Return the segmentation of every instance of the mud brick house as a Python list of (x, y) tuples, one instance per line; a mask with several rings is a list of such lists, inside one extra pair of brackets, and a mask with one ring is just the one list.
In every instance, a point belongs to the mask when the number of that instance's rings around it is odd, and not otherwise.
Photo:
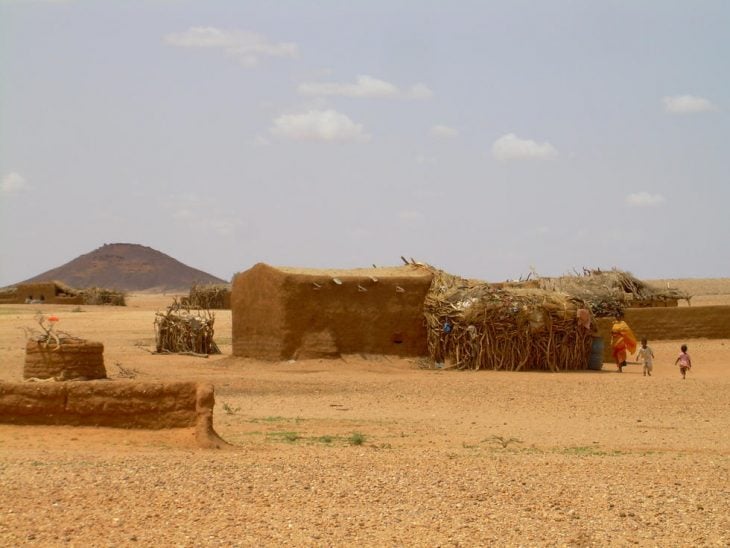
[(424, 302), (432, 280), (432, 272), (410, 266), (345, 270), (274, 267), (260, 263), (234, 277), (231, 295), (233, 352), (234, 356), (273, 360), (304, 359), (357, 353), (408, 356), (428, 356), (426, 330), (423, 313)]
[(22, 284), (18, 284), (15, 294), (15, 303), (24, 303), (29, 301), (53, 304), (83, 304), (83, 295), (70, 293), (63, 285), (53, 281), (42, 282)]

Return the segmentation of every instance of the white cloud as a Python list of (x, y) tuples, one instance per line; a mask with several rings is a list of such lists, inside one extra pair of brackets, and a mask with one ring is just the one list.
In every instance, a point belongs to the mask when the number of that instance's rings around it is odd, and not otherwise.
[(274, 120), (274, 124), (270, 131), (273, 135), (285, 138), (302, 141), (349, 142), (364, 142), (369, 140), (370, 136), (364, 132), (362, 125), (354, 122), (347, 116), (333, 110), (311, 110), (305, 113), (299, 114), (282, 115)]
[(28, 185), (24, 177), (16, 172), (12, 172), (5, 176), (4, 176), (0, 185), (0, 190), (4, 193), (11, 194), (23, 191), (27, 189)]
[(433, 137), (447, 139), (456, 137), (459, 133), (456, 129), (443, 125), (435, 125), (430, 128), (429, 133)]
[(654, 207), (663, 203), (665, 199), (661, 194), (653, 194), (644, 191), (627, 195), (625, 200), (627, 205), (631, 207)]
[(318, 82), (301, 83), (298, 87), (299, 93), (306, 95), (334, 95), (358, 98), (372, 98), (391, 97), (398, 94), (398, 89), (394, 84), (365, 75), (357, 76), (357, 82), (353, 84), (344, 83)]
[(496, 140), (492, 147), (492, 153), (495, 158), (502, 161), (525, 159), (550, 159), (558, 156), (558, 151), (549, 142), (539, 143), (532, 140), (518, 138), (515, 134), (511, 133), (503, 136)]
[(165, 43), (172, 46), (190, 48), (208, 48), (222, 50), (245, 66), (252, 67), (257, 65), (261, 57), (297, 58), (299, 53), (296, 43), (284, 42), (274, 43), (267, 40), (263, 35), (249, 31), (235, 30), (225, 30), (212, 27), (191, 27), (187, 31), (167, 34), (163, 39)]
[(395, 84), (366, 75), (358, 75), (355, 83), (315, 82), (308, 82), (298, 85), (299, 94), (314, 96), (341, 96), (353, 98), (398, 98), (423, 99), (429, 98), (434, 94), (424, 84), (416, 84), (406, 91), (400, 90)]
[(716, 106), (712, 104), (709, 100), (704, 98), (690, 95), (682, 95), (680, 96), (664, 97), (662, 100), (664, 107), (667, 112), (682, 114), (702, 112), (717, 110)]

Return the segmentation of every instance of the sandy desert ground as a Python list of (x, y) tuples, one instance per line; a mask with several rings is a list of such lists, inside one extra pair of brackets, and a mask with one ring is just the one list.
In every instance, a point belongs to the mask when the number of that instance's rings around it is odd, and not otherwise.
[[(215, 333), (224, 354), (207, 358), (152, 355), (154, 314), (171, 302), (171, 295), (131, 295), (128, 307), (0, 305), (0, 381), (22, 381), (25, 336), (22, 327), (31, 326), (37, 309), (60, 316), (59, 329), (104, 344), (108, 376), (119, 379), (122, 369), (135, 372), (137, 380), (202, 380), (214, 383), (216, 391), (215, 427), (232, 449), (204, 450), (194, 447), (191, 431), (138, 431), (74, 427), (0, 426), (0, 544), (7, 546), (487, 546), (729, 546), (730, 538), (730, 340), (655, 341), (655, 375), (645, 378), (635, 364), (619, 375), (607, 364), (602, 372), (549, 373), (463, 372), (423, 369), (417, 360), (356, 355), (333, 361), (267, 363), (231, 358), (230, 311), (217, 311)], [(730, 304), (730, 280), (705, 280), (693, 304)], [(688, 343), (695, 366), (684, 382), (673, 362), (681, 343)]]

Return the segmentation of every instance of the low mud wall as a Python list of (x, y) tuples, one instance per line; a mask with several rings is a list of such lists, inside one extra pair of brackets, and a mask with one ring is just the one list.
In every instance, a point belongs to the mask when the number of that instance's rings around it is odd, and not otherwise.
[[(703, 338), (714, 339), (730, 339), (730, 306), (689, 306), (691, 307), (626, 309), (624, 318), (639, 340), (644, 337), (648, 339), (650, 345), (652, 340), (683, 340)], [(604, 341), (604, 361), (612, 362), (610, 343), (610, 331), (613, 319), (607, 318), (602, 318), (597, 321), (599, 334)]]
[(197, 441), (202, 447), (219, 447), (226, 444), (213, 429), (214, 390), (212, 385), (189, 382), (167, 383), (142, 383), (130, 381), (109, 381), (100, 380), (80, 382), (0, 383), (0, 423), (24, 425), (62, 425), (152, 429), (183, 428), (194, 428)]
[(104, 347), (102, 343), (75, 339), (64, 339), (61, 344), (56, 344), (54, 340), (47, 343), (31, 340), (27, 342), (23, 375), (25, 379), (35, 378), (40, 379), (56, 378), (58, 380), (68, 380), (80, 378), (87, 380), (107, 378), (103, 357)]

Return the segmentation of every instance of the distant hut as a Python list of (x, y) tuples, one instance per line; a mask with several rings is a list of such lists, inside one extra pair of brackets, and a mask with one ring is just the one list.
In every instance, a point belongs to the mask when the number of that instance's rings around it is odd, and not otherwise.
[(15, 296), (17, 303), (37, 303), (60, 304), (84, 304), (83, 296), (73, 289), (58, 281), (49, 281), (45, 282), (27, 283), (18, 284)]
[(17, 303), (17, 288), (10, 286), (11, 287), (0, 288), (0, 304), (13, 304)]
[(0, 303), (29, 304), (76, 304), (99, 305), (104, 304), (122, 306), (126, 306), (126, 296), (124, 292), (100, 288), (75, 289), (59, 281), (44, 281), (46, 282), (22, 283), (14, 287), (6, 288), (0, 292)]
[(235, 276), (232, 285), (232, 343), (234, 356), (273, 360), (281, 360), (339, 356), (352, 353), (409, 356), (426, 356), (428, 352), (423, 311), (424, 301), (432, 280), (432, 272), (412, 266), (342, 270), (275, 267), (260, 263), (250, 269)]

